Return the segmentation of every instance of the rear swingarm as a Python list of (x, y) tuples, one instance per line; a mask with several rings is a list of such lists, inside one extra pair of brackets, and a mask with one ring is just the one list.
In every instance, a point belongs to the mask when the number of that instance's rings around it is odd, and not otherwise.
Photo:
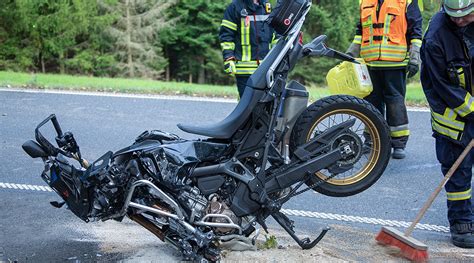
[(319, 134), (312, 139), (307, 142), (307, 143), (300, 146), (294, 151), (294, 156), (300, 160), (304, 161), (321, 152), (326, 151), (331, 148), (331, 145), (334, 139), (338, 137), (342, 134), (346, 132), (355, 124), (355, 118), (347, 121), (343, 122), (324, 131), (323, 133)]

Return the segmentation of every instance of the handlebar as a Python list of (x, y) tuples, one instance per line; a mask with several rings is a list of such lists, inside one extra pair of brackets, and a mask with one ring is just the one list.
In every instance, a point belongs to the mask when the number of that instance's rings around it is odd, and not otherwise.
[[(56, 156), (60, 153), (68, 157), (73, 158), (80, 162), (81, 166), (86, 168), (89, 166), (86, 160), (82, 159), (79, 147), (72, 133), (70, 132), (63, 133), (55, 114), (52, 114), (44, 120), (36, 127), (35, 132), (35, 136), (36, 140), (49, 156)], [(59, 148), (55, 147), (52, 143), (45, 138), (40, 131), (40, 128), (44, 126), (44, 125), (50, 121), (51, 121), (56, 132), (57, 133), (56, 142)]]
[(61, 137), (62, 135), (62, 131), (60, 126), (55, 115), (53, 113), (52, 115), (51, 120), (56, 131), (58, 135), (58, 137)]
[(35, 130), (35, 136), (36, 140), (49, 156), (57, 156), (60, 151), (61, 150), (57, 148), (52, 144), (44, 137), (40, 131), (40, 128), (50, 121), (52, 122), (55, 129), (58, 134), (62, 133), (61, 129), (57, 120), (55, 114), (51, 114), (50, 116), (45, 119), (39, 124), (38, 125)]

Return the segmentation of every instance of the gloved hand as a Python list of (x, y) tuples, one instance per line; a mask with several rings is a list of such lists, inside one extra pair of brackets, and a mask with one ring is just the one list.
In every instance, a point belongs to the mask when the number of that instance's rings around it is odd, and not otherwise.
[(355, 58), (356, 58), (360, 57), (361, 45), (359, 44), (351, 43), (351, 44), (347, 50), (346, 53), (347, 54)]
[(419, 71), (419, 67), (421, 63), (420, 54), (420, 47), (412, 44), (409, 53), (409, 60), (407, 68), (407, 77), (410, 78), (414, 76)]
[(224, 62), (224, 71), (230, 75), (234, 75), (236, 73), (236, 69), (235, 60), (232, 58), (225, 61)]

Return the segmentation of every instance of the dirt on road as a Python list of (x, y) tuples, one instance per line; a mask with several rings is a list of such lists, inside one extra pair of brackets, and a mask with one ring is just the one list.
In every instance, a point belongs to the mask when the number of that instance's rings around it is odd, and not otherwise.
[[(233, 251), (223, 251), (222, 262), (399, 262), (407, 260), (400, 258), (396, 249), (384, 247), (377, 244), (374, 239), (376, 233), (352, 226), (330, 225), (331, 229), (329, 232), (317, 246), (309, 250), (303, 250), (284, 232), (279, 229), (270, 229), (269, 235), (275, 235), (279, 247), (271, 249), (261, 249), (254, 251), (237, 252)], [(162, 242), (144, 229), (131, 222), (116, 223), (111, 221), (94, 226), (95, 237), (100, 240), (101, 249), (104, 254), (115, 254), (119, 253), (124, 256), (120, 261), (129, 262), (175, 262), (181, 260), (180, 253), (170, 245)], [(474, 262), (474, 251), (470, 250), (457, 248), (447, 242), (443, 245), (434, 247), (428, 242), (430, 261), (441, 262)], [(261, 234), (258, 239), (259, 243), (265, 243), (265, 235)], [(449, 237), (446, 233), (446, 241), (449, 241)], [(299, 233), (302, 237), (304, 234)]]

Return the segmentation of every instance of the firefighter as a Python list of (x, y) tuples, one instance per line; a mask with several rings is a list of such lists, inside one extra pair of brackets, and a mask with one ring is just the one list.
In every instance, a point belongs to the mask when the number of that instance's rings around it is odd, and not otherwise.
[[(391, 157), (402, 160), (406, 156), (405, 149), (409, 135), (407, 110), (405, 105), (406, 83), (407, 71), (409, 78), (414, 76), (418, 71), (420, 62), (419, 56), (422, 34), (422, 17), (418, 4), (418, 0), (359, 0), (360, 6), (360, 20), (356, 29), (356, 35), (347, 53), (355, 57), (361, 56), (367, 64), (373, 87), (372, 93), (365, 98), (375, 106), (381, 113), (385, 115), (390, 128), (393, 152)], [(371, 139), (367, 136), (364, 145), (366, 149), (371, 148)]]
[[(474, 19), (474, 3), (470, 0), (445, 0), (443, 4), (443, 10), (434, 15), (425, 34), (421, 49), (421, 57), (422, 63), (420, 76), (424, 92), (429, 103), (431, 112), (431, 122), (433, 133), (436, 143), (436, 156), (441, 165), (442, 174), (446, 174), (474, 135), (474, 107), (472, 75), (472, 63), (473, 55), (472, 51)], [(472, 149), (445, 186), (447, 197), (448, 217), (452, 243), (456, 246), (466, 248), (474, 248), (474, 217), (471, 199), (471, 182), (474, 153)]]
[(254, 72), (268, 52), (275, 41), (275, 36), (274, 32), (265, 21), (271, 11), (271, 4), (265, 0), (233, 0), (226, 10), (221, 24), (219, 36), (224, 60), (224, 68), (225, 72), (231, 75), (235, 75), (239, 94), (240, 98), (244, 91), (247, 80)]

